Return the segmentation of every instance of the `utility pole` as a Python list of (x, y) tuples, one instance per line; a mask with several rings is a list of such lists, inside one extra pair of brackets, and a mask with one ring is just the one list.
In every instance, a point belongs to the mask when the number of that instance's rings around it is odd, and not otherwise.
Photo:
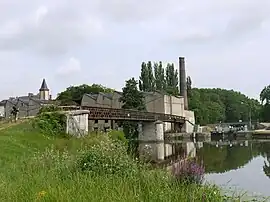
[(252, 127), (252, 120), (251, 109), (250, 105), (242, 101), (241, 104), (245, 104), (244, 105), (248, 106), (249, 110), (249, 129), (253, 128)]

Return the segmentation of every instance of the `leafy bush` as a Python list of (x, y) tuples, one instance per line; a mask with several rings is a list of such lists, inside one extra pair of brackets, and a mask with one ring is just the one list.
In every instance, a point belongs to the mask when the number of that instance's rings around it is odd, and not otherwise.
[(40, 109), (38, 114), (41, 114), (45, 112), (53, 112), (60, 111), (60, 108), (56, 105), (48, 105), (44, 106)]
[(109, 132), (108, 135), (111, 139), (116, 140), (118, 140), (126, 144), (128, 142), (123, 131), (122, 131), (113, 130)]
[(126, 175), (130, 175), (137, 172), (139, 167), (135, 161), (130, 158), (127, 153), (127, 149), (125, 145), (121, 141), (117, 140), (112, 140), (108, 138), (107, 140), (104, 140), (99, 143), (92, 146), (86, 150), (78, 160), (77, 165), (81, 171), (87, 171), (98, 174), (113, 174)]
[(42, 112), (44, 113), (40, 113), (33, 121), (33, 126), (36, 128), (40, 129), (42, 133), (49, 135), (62, 135), (65, 133), (66, 119), (66, 115), (62, 113), (58, 112), (53, 112), (47, 113), (49, 112)]

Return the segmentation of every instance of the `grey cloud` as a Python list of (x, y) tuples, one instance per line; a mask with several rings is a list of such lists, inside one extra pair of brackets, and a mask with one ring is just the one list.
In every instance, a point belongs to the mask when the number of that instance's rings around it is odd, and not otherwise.
[(80, 44), (84, 43), (101, 33), (102, 29), (102, 25), (100, 21), (93, 17), (84, 13), (80, 13), (79, 10), (72, 9), (68, 7), (65, 8), (51, 9), (46, 10), (46, 7), (40, 7), (42, 8), (39, 13), (30, 17), (7, 23), (2, 28), (2, 33), (0, 36), (0, 49), (5, 50), (30, 50), (34, 52), (37, 52), (48, 55), (55, 55), (64, 53)]

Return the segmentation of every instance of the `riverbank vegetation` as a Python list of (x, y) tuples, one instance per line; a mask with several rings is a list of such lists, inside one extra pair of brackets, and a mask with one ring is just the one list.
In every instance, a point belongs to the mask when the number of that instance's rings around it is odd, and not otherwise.
[(117, 135), (93, 134), (84, 138), (77, 139), (58, 136), (46, 135), (33, 128), (29, 122), (26, 122), (1, 131), (0, 140), (1, 151), (0, 156), (1, 171), (0, 196), (0, 201), (216, 201), (223, 201), (224, 197), (221, 196), (219, 189), (214, 186), (204, 186), (194, 183), (186, 183), (180, 180), (176, 180), (171, 174), (159, 169), (152, 170), (149, 165), (145, 165), (130, 157), (127, 153), (126, 143), (118, 140)]

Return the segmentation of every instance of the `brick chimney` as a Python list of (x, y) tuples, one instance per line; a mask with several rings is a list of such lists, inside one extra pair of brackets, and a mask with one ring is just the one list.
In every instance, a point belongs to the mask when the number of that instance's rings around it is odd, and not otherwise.
[(188, 110), (188, 105), (187, 90), (186, 77), (185, 62), (185, 58), (183, 57), (179, 57), (179, 88), (180, 96), (183, 96), (184, 98), (184, 109), (187, 110)]

